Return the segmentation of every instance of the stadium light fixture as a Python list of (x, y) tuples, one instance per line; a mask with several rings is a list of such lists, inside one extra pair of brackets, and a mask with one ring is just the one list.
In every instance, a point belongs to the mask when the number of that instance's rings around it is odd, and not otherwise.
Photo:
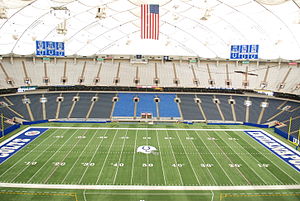
[(65, 19), (62, 23), (58, 24), (56, 30), (58, 34), (66, 35), (67, 33), (66, 25), (66, 21)]
[(58, 19), (63, 20), (68, 19), (66, 18), (70, 17), (70, 10), (66, 7), (51, 7), (50, 10), (50, 14), (51, 14)]
[(6, 12), (6, 9), (2, 7), (0, 7), (0, 19), (8, 19)]
[(100, 7), (97, 9), (97, 13), (95, 18), (97, 18), (101, 20), (101, 19), (105, 19), (106, 17), (106, 12), (104, 7)]

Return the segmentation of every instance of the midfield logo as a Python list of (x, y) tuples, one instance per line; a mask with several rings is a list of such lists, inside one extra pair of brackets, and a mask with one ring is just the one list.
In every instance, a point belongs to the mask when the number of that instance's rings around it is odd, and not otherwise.
[(144, 146), (140, 146), (137, 148), (137, 152), (139, 152), (147, 154), (156, 153), (154, 152), (158, 150), (155, 148), (155, 147), (147, 145), (142, 145)]

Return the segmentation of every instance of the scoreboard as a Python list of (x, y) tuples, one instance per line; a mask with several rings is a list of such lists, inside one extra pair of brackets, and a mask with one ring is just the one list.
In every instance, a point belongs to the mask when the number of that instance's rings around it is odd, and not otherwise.
[(65, 49), (64, 42), (60, 42), (46, 41), (36, 41), (36, 56), (65, 56)]
[(231, 45), (230, 59), (244, 60), (257, 59), (258, 59), (258, 55), (259, 45)]

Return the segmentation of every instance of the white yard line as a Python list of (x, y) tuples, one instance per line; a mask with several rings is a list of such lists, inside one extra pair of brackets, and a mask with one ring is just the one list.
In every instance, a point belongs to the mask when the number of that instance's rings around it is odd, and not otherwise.
[[(213, 141), (217, 148), (218, 147), (220, 151), (221, 149), (221, 151), (224, 155), (230, 162), (231, 163), (233, 164), (232, 160), (227, 156), (223, 150), (215, 141), (214, 139)], [(246, 181), (249, 185), (253, 185), (252, 184), (245, 175), (241, 172), (239, 168), (235, 168), (239, 173)], [(212, 137), (210, 136), (206, 133), (208, 137)]]
[[(162, 155), (160, 151), (159, 152), (159, 154), (161, 163), (163, 176), (165, 184), (166, 185), (167, 185), (166, 176), (165, 175), (164, 168), (164, 164), (162, 159)], [(159, 151), (160, 149), (161, 150), (158, 136), (158, 132), (156, 130), (156, 134), (158, 145)]]
[[(147, 185), (151, 184), (150, 183), (149, 172), (149, 168), (147, 164), (146, 168), (147, 174)], [(148, 138), (148, 130), (146, 130), (146, 145), (149, 145)], [(146, 154), (147, 162), (148, 165), (149, 163), (149, 158), (148, 154)]]
[[(47, 146), (47, 148), (40, 152), (38, 156), (35, 157), (32, 161), (34, 162), (43, 154), (55, 143), (59, 140), (58, 137), (57, 139), (53, 141), (50, 145), (51, 146)], [(31, 167), (28, 165), (29, 166), (25, 166), (25, 168), (24, 168), (20, 171), (18, 173), (12, 180), (11, 178), (11, 182), (12, 182), (20, 175), (26, 170), (27, 170), (27, 168)], [(47, 137), (47, 138), (53, 135), (57, 130), (55, 131), (50, 135)], [(67, 132), (66, 130), (65, 132)]]
[(300, 185), (275, 185), (243, 186), (159, 186), (125, 185), (72, 185), (50, 184), (34, 184), (14, 183), (0, 183), (0, 187), (5, 188), (3, 187), (18, 188), (26, 188), (49, 189), (81, 189), (104, 190), (236, 190), (284, 190), (293, 189), (300, 190)]
[[(10, 169), (14, 167), (28, 155), (32, 153), (35, 149), (42, 145), (43, 142), (45, 141), (55, 133), (57, 131), (54, 131), (54, 132), (44, 139), (43, 139), (41, 143), (39, 144), (26, 154), (22, 157), (15, 163), (4, 172), (0, 175), (0, 178), (9, 171), (10, 171)], [(20, 132), (22, 133), (29, 129), (28, 127), (27, 129), (26, 129)]]
[(56, 154), (60, 149), (64, 147), (64, 146), (75, 134), (75, 132), (76, 134), (78, 130), (76, 130), (65, 142), (61, 145), (59, 149), (57, 149), (53, 155), (43, 164), (44, 165), (40, 167), (31, 178), (27, 181), (28, 183), (34, 178), (36, 174), (40, 172), (45, 165), (52, 159), (55, 154), (56, 156)]
[(183, 149), (185, 153), (186, 157), (188, 160), (193, 172), (196, 179), (199, 185), (201, 184), (199, 180), (198, 175), (196, 173), (196, 171), (195, 171), (190, 159), (189, 158), (189, 157), (185, 149), (181, 139), (179, 136), (177, 131), (175, 131), (178, 138)]
[(234, 183), (227, 173), (224, 169), (223, 167), (219, 162), (214, 155), (214, 154), (211, 153), (208, 147), (207, 147), (205, 142), (203, 141), (198, 132), (195, 131), (195, 132), (199, 138), (206, 148), (210, 153), (211, 156), (212, 154), (212, 156), (216, 162), (217, 162), (219, 166), (225, 174), (232, 184), (234, 184)]
[[(173, 150), (173, 147), (169, 138), (169, 135), (167, 131), (166, 131), (168, 138), (169, 143), (171, 148), (171, 150), (175, 163), (178, 164), (178, 163)], [(179, 174), (180, 182), (181, 180), (181, 185), (185, 184), (183, 182), (183, 181), (181, 173), (178, 166), (176, 168)]]
[(31, 127), (34, 128), (46, 128), (53, 129), (51, 128), (62, 129), (89, 129), (91, 130), (96, 129), (100, 129), (107, 130), (105, 129), (112, 130), (185, 130), (206, 131), (256, 131), (261, 129), (258, 129), (222, 129), (195, 129), (177, 128), (121, 128), (103, 127), (54, 127), (48, 126), (50, 127), (44, 127), (41, 126), (37, 127)]
[(101, 176), (103, 170), (105, 166), (105, 164), (110, 153), (110, 151), (114, 142), (116, 135), (117, 137), (118, 130), (116, 131), (111, 144), (110, 145), (109, 149), (104, 161), (101, 169), (97, 177), (96, 183), (98, 183)]
[[(287, 175), (296, 183), (298, 183), (298, 181), (294, 180), (293, 176), (290, 176), (286, 171), (282, 170), (283, 169), (279, 166), (278, 166), (272, 162), (269, 158), (265, 157), (268, 161), (269, 161), (274, 165), (277, 167), (283, 172)], [(257, 143), (267, 150), (271, 153), (278, 158), (273, 152), (262, 145), (258, 142), (254, 140), (254, 139), (250, 137), (252, 139)], [(255, 147), (248, 143), (247, 140), (245, 140), (248, 145), (255, 149)], [(264, 152), (263, 154), (259, 149), (256, 149), (260, 154), (264, 156)], [(245, 136), (248, 136), (249, 137), (246, 133)], [(277, 140), (280, 142), (282, 141)], [(282, 160), (281, 158), (278, 159)], [(292, 168), (292, 169), (296, 170), (293, 168)], [(278, 179), (277, 176), (276, 178)], [(288, 146), (287, 144), (286, 146)]]
[[(94, 160), (94, 156), (95, 157), (97, 153), (99, 148), (100, 148), (101, 145), (104, 140), (104, 138), (102, 138), (95, 151), (94, 152), (94, 153), (90, 161), (88, 162), (90, 163)], [(87, 166), (78, 183), (82, 183), (81, 182), (85, 175), (89, 167), (90, 166)], [(104, 136), (106, 136), (108, 131), (109, 130), (106, 130)]]
[[(128, 139), (126, 139), (128, 132), (128, 130), (126, 130), (126, 133), (124, 138), (123, 141), (121, 152), (118, 160), (118, 164), (119, 164), (120, 164), (123, 153), (124, 148), (126, 140)], [(115, 185), (115, 181), (116, 181), (119, 168), (119, 165), (117, 167), (117, 169), (114, 176), (113, 184)]]
[[(65, 158), (66, 159), (76, 146), (81, 140), (82, 139), (78, 139), (76, 143), (74, 144), (76, 145), (72, 145), (72, 147), (69, 151), (63, 158), (64, 159), (60, 160), (61, 163), (64, 162)], [(52, 171), (44, 181), (44, 183), (47, 183), (48, 181), (52, 176), (58, 168), (60, 166), (57, 166), (53, 168), (55, 169), (50, 171)], [(83, 135), (84, 137), (85, 135), (86, 134), (88, 130), (86, 130)]]
[[(252, 167), (248, 165), (248, 166), (256, 176), (262, 180), (265, 185), (267, 185), (267, 183), (264, 179), (260, 177)], [(245, 160), (244, 161), (243, 157), (238, 156), (240, 155), (234, 150), (236, 149), (230, 149), (245, 163), (243, 164), (247, 165), (247, 161), (246, 163)], [(220, 135), (220, 139), (223, 140), (226, 145), (228, 145), (229, 149), (230, 147), (230, 145), (225, 141), (227, 140), (224, 140)], [(231, 136), (230, 136), (226, 131), (225, 134), (230, 137), (233, 137)], [(255, 158), (256, 162), (261, 163), (259, 162), (258, 162)], [(240, 144), (236, 142), (239, 146)], [(247, 152), (244, 148), (243, 149)], [(283, 184), (282, 182), (279, 183)], [(251, 154), (250, 155), (253, 157)]]
[(81, 152), (79, 156), (78, 156), (76, 160), (73, 164), (72, 166), (67, 173), (64, 178), (61, 182), (61, 183), (65, 183), (64, 182), (68, 176), (75, 166), (76, 164), (79, 160), (82, 155), (85, 151), (86, 149), (92, 141), (96, 135), (98, 131), (96, 131), (88, 142), (84, 147), (84, 148)]
[[(284, 183), (278, 179), (268, 168), (266, 168), (269, 173), (271, 173), (272, 176), (276, 179), (282, 184)], [(244, 151), (248, 152), (247, 150), (236, 141), (234, 142), (239, 145)], [(254, 158), (255, 161), (259, 163), (257, 164), (261, 163), (255, 158), (257, 157), (255, 157), (251, 154), (250, 153), (250, 157)], [(258, 149), (256, 149), (247, 142), (247, 140), (246, 140), (242, 137), (243, 140), (251, 147), (256, 150)], [(265, 184), (267, 184), (266, 180), (265, 182), (261, 177), (259, 177), (260, 176), (256, 174), (257, 176), (262, 179)], [(231, 136), (226, 132), (225, 132), (229, 137), (233, 137)], [(257, 172), (253, 170), (255, 173)], [(264, 156), (263, 154), (260, 155)], [(227, 144), (226, 141), (225, 143)], [(235, 150), (234, 152), (236, 153)], [(233, 148), (232, 150), (234, 150)]]
[[(205, 165), (205, 163), (206, 163), (198, 150), (195, 145), (193, 141), (194, 140), (191, 140), (191, 144), (192, 144), (194, 148), (197, 152), (199, 156)], [(211, 168), (206, 168), (208, 171), (215, 184), (217, 185), (217, 183), (210, 170), (209, 169)], [(185, 130), (185, 132), (187, 135), (187, 136), (191, 137), (190, 136)]]
[(134, 173), (133, 175), (135, 162), (136, 149), (137, 135), (138, 131), (134, 132), (136, 133), (135, 138), (135, 142), (133, 156), (132, 162), (131, 175), (130, 183), (132, 186), (133, 182), (133, 177)]

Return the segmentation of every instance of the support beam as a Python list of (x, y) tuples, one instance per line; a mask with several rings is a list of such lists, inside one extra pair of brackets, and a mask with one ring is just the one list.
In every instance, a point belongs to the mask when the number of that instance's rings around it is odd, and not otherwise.
[[(249, 112), (250, 106), (245, 106), (246, 108), (245, 121), (245, 122), (249, 122)], [(247, 100), (249, 100), (249, 97), (247, 97)]]
[(57, 106), (56, 114), (55, 119), (59, 119), (60, 110), (61, 106), (61, 102), (56, 102), (58, 103)]
[(231, 104), (231, 107), (233, 119), (235, 122), (237, 121), (236, 118), (235, 105), (233, 104)]

